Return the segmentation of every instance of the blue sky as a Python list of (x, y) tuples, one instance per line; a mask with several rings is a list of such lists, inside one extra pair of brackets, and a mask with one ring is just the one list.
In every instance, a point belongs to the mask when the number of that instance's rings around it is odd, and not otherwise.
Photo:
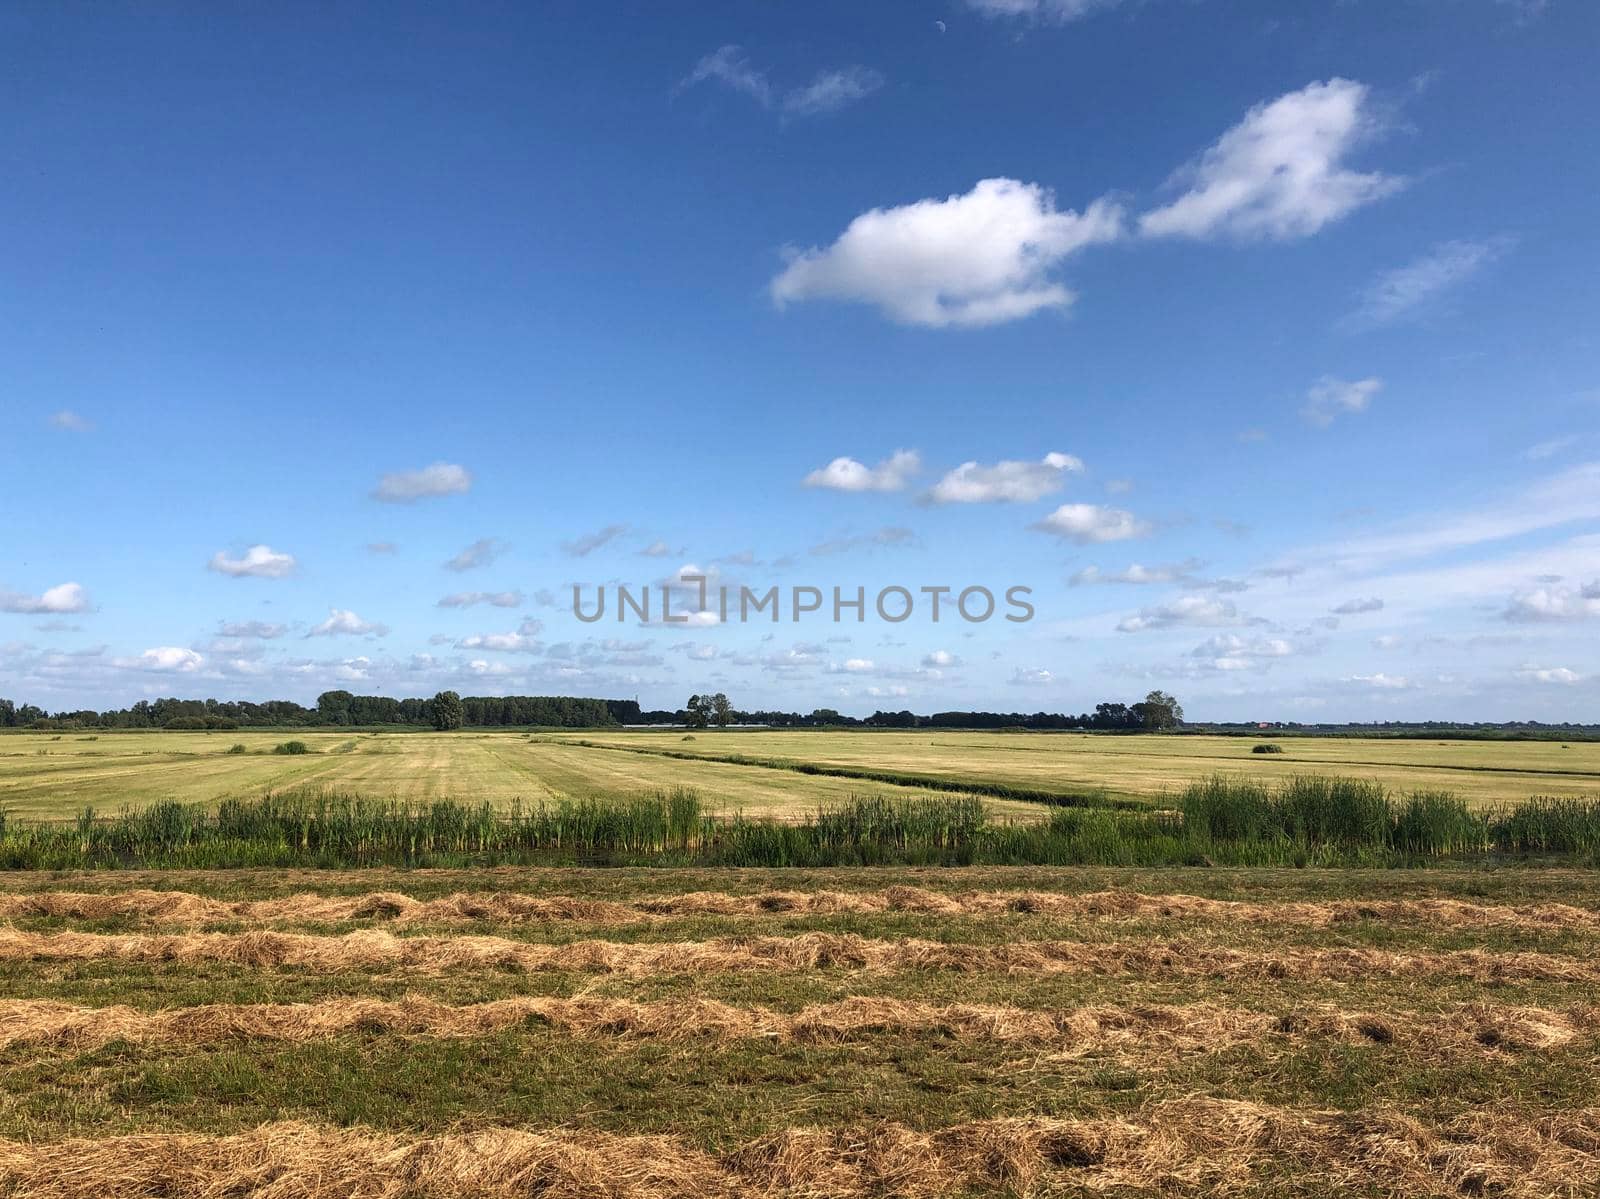
[[(0, 535), (0, 693), (55, 709), (165, 695), (312, 699), (319, 691), (634, 694), (651, 707), (722, 689), (741, 707), (1077, 710), (1165, 686), (1203, 719), (1600, 719), (1600, 243), (1595, 236), (1600, 8), (1574, 0), (1231, 3), (1209, 0), (948, 0), (932, 3), (184, 7), (16, 4), (2, 13), (6, 263), (0, 282), (0, 466), (13, 512)], [(689, 572), (751, 589), (907, 587), (923, 600), (910, 620), (736, 622), (578, 622), (570, 589), (658, 584)], [(1032, 621), (931, 619), (923, 586), (1031, 587)]]

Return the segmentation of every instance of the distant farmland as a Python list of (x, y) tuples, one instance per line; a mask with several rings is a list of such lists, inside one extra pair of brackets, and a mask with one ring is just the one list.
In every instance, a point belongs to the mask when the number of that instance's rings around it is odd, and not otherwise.
[[(224, 797), (308, 789), (414, 801), (455, 798), (506, 806), (559, 798), (627, 796), (680, 787), (693, 787), (709, 810), (791, 817), (862, 794), (907, 798), (935, 791), (981, 793), (994, 815), (1034, 819), (1044, 810), (1036, 799), (1059, 796), (1155, 803), (1196, 779), (1220, 772), (1273, 781), (1301, 774), (1336, 775), (1377, 780), (1395, 792), (1450, 790), (1478, 807), (1510, 803), (1536, 796), (1600, 795), (1600, 743), (1283, 739), (1281, 754), (1252, 754), (1252, 738), (938, 732), (611, 732), (531, 735), (511, 732), (387, 733), (280, 730), (269, 732), (187, 732), (17, 733), (0, 736), (0, 807), (22, 818), (68, 818), (90, 805), (105, 814), (162, 800), (209, 803)], [(303, 741), (309, 752), (299, 756), (272, 752), (289, 739)]]

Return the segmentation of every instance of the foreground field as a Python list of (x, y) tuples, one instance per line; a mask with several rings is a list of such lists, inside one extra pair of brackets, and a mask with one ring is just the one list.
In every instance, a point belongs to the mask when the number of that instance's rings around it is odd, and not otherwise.
[(1172, 1195), (1584, 1195), (1600, 1189), (1600, 1119), (1591, 1082), (1600, 1063), (1600, 916), (1590, 873), (1523, 869), (1487, 873), (1186, 870), (238, 872), (0, 877), (0, 1195), (576, 1196), (955, 1196), (1025, 1192)]
[[(1300, 774), (1335, 774), (1378, 781), (1397, 793), (1446, 789), (1483, 808), (1541, 796), (1600, 795), (1600, 743), (1404, 741), (1284, 738), (1282, 754), (1253, 755), (1250, 740), (1218, 737), (1047, 735), (944, 732), (702, 732), (688, 739), (681, 731), (525, 735), (513, 732), (276, 732), (17, 733), (0, 736), (0, 806), (21, 817), (70, 818), (88, 804), (106, 813), (168, 799), (197, 803), (305, 788), (415, 801), (454, 797), (509, 807), (513, 802), (642, 794), (679, 787), (694, 788), (712, 810), (791, 818), (864, 792), (900, 798), (926, 793), (926, 787), (983, 791), (994, 815), (1036, 819), (1039, 806), (1006, 797), (1007, 792), (1161, 802), (1188, 782), (1219, 772), (1272, 782)], [(290, 738), (303, 741), (311, 752), (296, 757), (271, 752)], [(844, 774), (802, 773), (817, 768)]]

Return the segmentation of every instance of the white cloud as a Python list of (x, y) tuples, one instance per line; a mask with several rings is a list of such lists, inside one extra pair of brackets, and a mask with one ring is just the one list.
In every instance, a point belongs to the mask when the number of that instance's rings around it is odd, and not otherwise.
[(445, 463), (436, 463), (418, 470), (397, 472), (384, 474), (372, 495), (377, 500), (394, 503), (410, 503), (422, 499), (465, 493), (471, 488), (472, 475), (460, 465)]
[(966, 0), (968, 7), (986, 16), (994, 18), (1011, 18), (1022, 17), (1047, 19), (1064, 23), (1080, 19), (1098, 11), (1116, 7), (1122, 0)]
[(1112, 201), (1097, 200), (1083, 213), (1056, 210), (1054, 195), (1043, 187), (1004, 177), (980, 180), (970, 192), (862, 213), (831, 246), (795, 252), (769, 288), (777, 305), (812, 299), (829, 299), (870, 304), (898, 323), (933, 327), (991, 325), (1025, 317), (1048, 308), (1065, 308), (1074, 295), (1052, 277), (1052, 270), (1070, 254), (1092, 244), (1114, 240), (1122, 233), (1122, 211)]
[(1034, 669), (1027, 669), (1018, 667), (1014, 671), (1009, 681), (1011, 685), (1030, 686), (1048, 686), (1056, 681), (1051, 671), (1042, 668)]
[(1518, 674), (1532, 681), (1544, 684), (1561, 685), (1574, 685), (1584, 680), (1582, 675), (1565, 667), (1544, 668), (1529, 666), (1519, 670)]
[(1404, 676), (1392, 676), (1380, 672), (1375, 674), (1347, 676), (1345, 682), (1382, 690), (1398, 690), (1410, 688), (1414, 685), (1410, 679)]
[(1377, 597), (1367, 597), (1354, 599), (1346, 601), (1330, 610), (1334, 613), (1340, 615), (1351, 615), (1367, 613), (1378, 611), (1384, 609), (1384, 601)]
[(1505, 619), (1517, 622), (1568, 622), (1600, 617), (1600, 579), (1580, 587), (1556, 583), (1540, 586), (1514, 595), (1503, 613)]
[(916, 451), (900, 449), (872, 468), (850, 457), (837, 457), (826, 466), (813, 471), (803, 479), (804, 486), (852, 492), (878, 491), (887, 492), (903, 490), (921, 467), (920, 456)]
[(1512, 243), (1508, 237), (1480, 241), (1457, 240), (1440, 243), (1424, 256), (1404, 266), (1381, 273), (1366, 291), (1361, 306), (1344, 321), (1347, 326), (1370, 327), (1403, 321), (1425, 314), (1450, 292), (1464, 284), (1503, 253)]
[(1089, 565), (1074, 573), (1068, 583), (1073, 586), (1101, 584), (1157, 585), (1179, 582), (1197, 586), (1203, 581), (1195, 578), (1195, 573), (1205, 565), (1198, 559), (1190, 558), (1181, 562), (1148, 566), (1135, 563), (1120, 571), (1107, 572), (1094, 565)]
[(790, 91), (782, 101), (783, 112), (795, 116), (808, 116), (821, 115), (837, 111), (870, 95), (883, 85), (883, 77), (877, 72), (861, 66), (850, 66), (840, 69), (820, 71), (808, 86)]
[(1082, 472), (1083, 462), (1074, 456), (1053, 451), (1038, 462), (1003, 460), (991, 466), (983, 466), (974, 461), (964, 463), (946, 474), (928, 493), (927, 499), (935, 503), (1032, 502), (1063, 488), (1067, 474)]
[(961, 665), (961, 659), (956, 655), (944, 649), (938, 649), (924, 656), (921, 663), (924, 668), (940, 669), (953, 667)]
[(523, 601), (523, 594), (518, 590), (499, 592), (470, 591), (454, 593), (444, 596), (437, 602), (437, 606), (448, 608), (463, 608), (483, 604), (504, 608), (518, 607)]
[(80, 433), (88, 433), (94, 431), (95, 427), (94, 423), (73, 410), (64, 409), (53, 414), (50, 418), (50, 422), (53, 427), (69, 432)]
[(460, 572), (489, 565), (502, 553), (505, 547), (494, 538), (485, 538), (475, 541), (443, 564), (445, 569)]
[(764, 107), (771, 103), (771, 87), (765, 73), (752, 65), (740, 46), (729, 43), (703, 57), (675, 90), (679, 92), (704, 82), (715, 81), (754, 99)]
[(235, 577), (282, 578), (292, 574), (296, 567), (296, 560), (292, 555), (276, 551), (266, 545), (256, 545), (249, 548), (242, 557), (231, 557), (219, 550), (208, 563), (209, 570)]
[(670, 557), (682, 551), (675, 550), (666, 542), (658, 540), (638, 552), (642, 556), (655, 558)]
[(164, 646), (145, 650), (128, 665), (138, 669), (160, 672), (192, 673), (204, 666), (204, 658), (198, 653), (187, 648)]
[(1284, 239), (1307, 236), (1364, 205), (1397, 191), (1405, 182), (1396, 176), (1350, 171), (1343, 162), (1358, 145), (1380, 131), (1365, 85), (1336, 77), (1256, 106), (1197, 159), (1172, 180), (1189, 188), (1174, 202), (1141, 215), (1138, 228), (1146, 236), (1215, 237)]
[(219, 636), (229, 638), (274, 639), (282, 636), (287, 630), (287, 625), (252, 620), (241, 622), (226, 622), (220, 625)]
[(1080, 503), (1063, 505), (1031, 527), (1036, 530), (1051, 533), (1081, 544), (1103, 543), (1142, 537), (1150, 533), (1150, 526), (1126, 510), (1098, 505)]
[(909, 694), (909, 689), (903, 685), (880, 686), (874, 685), (862, 689), (861, 696), (869, 698), (906, 698)]
[(1279, 638), (1245, 639), (1233, 634), (1219, 634), (1210, 638), (1192, 650), (1190, 656), (1202, 660), (1206, 667), (1220, 672), (1264, 667), (1275, 659), (1288, 657), (1296, 653), (1292, 642)]
[(540, 621), (529, 619), (522, 622), (515, 632), (479, 634), (466, 637), (456, 642), (456, 648), (522, 653), (535, 653), (543, 647), (536, 639), (542, 627)]
[(830, 673), (872, 673), (875, 669), (874, 660), (861, 658), (852, 658), (840, 663), (832, 663), (828, 668)]
[(1166, 604), (1142, 608), (1136, 615), (1128, 617), (1118, 623), (1117, 630), (1124, 632), (1138, 632), (1183, 626), (1196, 627), (1222, 627), (1248, 623), (1231, 601), (1200, 595), (1186, 595)]
[(627, 526), (622, 524), (611, 524), (596, 531), (562, 543), (562, 549), (571, 556), (585, 557), (627, 532)]
[(366, 621), (352, 611), (331, 608), (329, 618), (314, 628), (306, 636), (340, 635), (373, 636), (386, 636), (389, 629), (380, 623)]
[(89, 611), (90, 603), (86, 590), (77, 582), (67, 582), (47, 589), (37, 596), (0, 590), (0, 612), (34, 615), (45, 614), (69, 614)]
[(1574, 433), (1540, 442), (1523, 451), (1520, 457), (1526, 461), (1542, 461), (1555, 456), (1576, 444), (1579, 439)]
[(1382, 389), (1383, 381), (1375, 376), (1355, 381), (1346, 381), (1330, 376), (1322, 376), (1307, 392), (1302, 414), (1308, 422), (1318, 427), (1327, 428), (1338, 416), (1365, 412), (1373, 397)]

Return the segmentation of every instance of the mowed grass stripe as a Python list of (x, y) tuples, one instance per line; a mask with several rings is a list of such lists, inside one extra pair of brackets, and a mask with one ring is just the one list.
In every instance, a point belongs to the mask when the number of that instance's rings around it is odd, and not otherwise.
[(1317, 928), (1367, 921), (1448, 928), (1600, 929), (1600, 912), (1567, 904), (1495, 905), (1449, 899), (1244, 902), (1180, 894), (1146, 894), (1123, 890), (1070, 894), (1034, 890), (945, 893), (913, 887), (894, 887), (876, 891), (767, 891), (750, 894), (698, 892), (621, 901), (499, 892), (462, 892), (423, 901), (392, 890), (336, 897), (308, 891), (275, 899), (228, 901), (181, 891), (134, 890), (122, 893), (50, 891), (0, 896), (0, 919), (136, 920), (170, 925), (379, 922), (397, 924), (532, 924), (570, 922), (609, 926), (674, 918), (821, 915), (925, 914), (947, 917), (992, 917), (1014, 915), (1113, 920), (1210, 920)]
[(273, 1123), (233, 1136), (169, 1133), (39, 1142), (0, 1141), (0, 1190), (37, 1199), (96, 1199), (156, 1195), (177, 1199), (269, 1193), (306, 1199), (384, 1195), (541, 1196), (545, 1199), (769, 1199), (786, 1196), (845, 1199), (868, 1196), (926, 1197), (1076, 1188), (1157, 1194), (1238, 1193), (1284, 1194), (1284, 1178), (1293, 1177), (1295, 1193), (1542, 1196), (1591, 1193), (1600, 1182), (1600, 1107), (1534, 1117), (1484, 1111), (1432, 1126), (1398, 1112), (1306, 1110), (1199, 1097), (1157, 1104), (1123, 1118), (1080, 1119), (1017, 1118), (982, 1120), (925, 1132), (894, 1123), (852, 1128), (788, 1128), (715, 1154), (676, 1137), (491, 1128), (418, 1138), (300, 1123)]
[(1016, 1043), (1070, 1056), (1106, 1052), (1155, 1058), (1178, 1052), (1219, 1051), (1243, 1044), (1332, 1042), (1388, 1045), (1403, 1053), (1491, 1053), (1556, 1049), (1600, 1032), (1600, 1007), (1581, 1007), (1568, 1011), (1479, 1003), (1446, 1012), (1414, 1013), (1346, 1011), (1326, 1004), (1276, 1012), (1212, 1005), (1089, 1006), (1044, 1011), (1005, 1005), (927, 1003), (874, 996), (858, 996), (788, 1012), (694, 998), (659, 1002), (593, 997), (524, 996), (455, 1007), (414, 995), (395, 1001), (348, 997), (307, 1004), (214, 1004), (146, 1012), (123, 1005), (97, 1007), (30, 999), (0, 1001), (0, 1049), (22, 1045), (90, 1049), (113, 1041), (194, 1046), (240, 1041), (304, 1042), (354, 1034), (446, 1038), (485, 1037), (518, 1027), (547, 1026), (581, 1037), (688, 1041), (778, 1040), (817, 1043), (848, 1042), (885, 1034)]
[(913, 939), (890, 941), (839, 933), (812, 932), (789, 937), (761, 936), (664, 943), (637, 943), (585, 940), (553, 945), (476, 935), (399, 937), (379, 929), (328, 936), (270, 931), (149, 934), (44, 933), (0, 928), (0, 961), (58, 961), (217, 962), (258, 969), (294, 969), (323, 972), (411, 970), (430, 974), (467, 970), (580, 972), (631, 975), (814, 971), (822, 969), (1012, 973), (1088, 973), (1145, 977), (1204, 977), (1353, 980), (1376, 977), (1440, 977), (1479, 981), (1600, 982), (1600, 960), (1542, 953), (1471, 950), (1402, 952), (1361, 948), (1289, 948), (1265, 953), (1184, 941), (1102, 942), (1044, 940), (989, 944), (956, 944)]

